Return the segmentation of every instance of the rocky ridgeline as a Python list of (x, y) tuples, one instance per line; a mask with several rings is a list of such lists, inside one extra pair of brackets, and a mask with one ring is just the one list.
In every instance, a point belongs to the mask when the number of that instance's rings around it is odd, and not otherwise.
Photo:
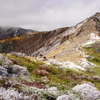
[[(49, 31), (39, 32), (31, 30), (24, 29), (20, 28), (1, 28), (0, 35), (0, 52), (5, 53), (9, 53), (13, 51), (14, 52), (19, 52), (24, 53), (28, 55), (39, 56), (40, 53), (44, 53), (42, 54), (46, 53), (44, 51), (46, 50), (47, 51), (53, 48), (54, 44), (55, 46), (57, 42), (55, 41), (61, 37), (59, 37), (57, 36), (63, 33), (70, 28), (66, 27), (63, 28), (60, 28), (55, 30)], [(60, 39), (59, 42), (60, 44)]]
[[(59, 54), (55, 54), (59, 56), (65, 54), (63, 53), (68, 53), (68, 51), (72, 51), (72, 48), (75, 52), (76, 50), (74, 49), (80, 48), (84, 44), (82, 43), (86, 43), (90, 40), (90, 34), (93, 33), (95, 34), (93, 35), (98, 35), (99, 37), (100, 25), (100, 17), (99, 19), (100, 13), (98, 13), (93, 16), (83, 21), (72, 27), (68, 27), (60, 28), (50, 31), (46, 31), (38, 32), (33, 30), (29, 30), (20, 28), (0, 28), (0, 39), (3, 39), (1, 40), (0, 41), (0, 52), (5, 53), (9, 53), (13, 51), (14, 52), (19, 52), (27, 54), (27, 55), (38, 56), (42, 53), (42, 54), (46, 54), (58, 47), (61, 46), (62, 48), (64, 42), (66, 42), (66, 44), (63, 48), (61, 53), (59, 50)], [(13, 38), (13, 39), (11, 38), (16, 36), (18, 36), (17, 38)], [(52, 54), (51, 56), (53, 56)], [(70, 45), (67, 45), (68, 44)]]

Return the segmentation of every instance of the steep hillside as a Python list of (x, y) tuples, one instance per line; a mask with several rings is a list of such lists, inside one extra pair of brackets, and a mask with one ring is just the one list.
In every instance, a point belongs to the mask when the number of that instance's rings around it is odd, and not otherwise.
[(71, 27), (70, 29), (63, 33), (63, 35), (61, 39), (62, 39), (63, 42), (64, 39), (68, 39), (63, 43), (62, 43), (54, 49), (47, 54), (45, 55), (49, 58), (53, 58), (51, 57), (55, 56), (55, 58), (63, 62), (68, 61), (69, 61), (73, 62), (77, 64), (81, 64), (81, 61), (85, 59), (82, 59), (86, 56), (85, 55), (82, 48), (83, 47), (89, 44), (91, 44), (97, 41), (100, 41), (100, 36), (99, 38), (100, 32), (100, 13), (96, 13), (95, 15), (90, 17), (91, 18), (88, 18), (85, 20), (79, 23), (75, 26)]
[(19, 52), (24, 53), (27, 55), (38, 56), (41, 54), (45, 55), (48, 59), (55, 58), (58, 60), (63, 62), (70, 61), (79, 65), (81, 65), (82, 61), (85, 61), (85, 59), (83, 59), (85, 56), (84, 51), (83, 53), (82, 47), (88, 44), (90, 44), (100, 40), (99, 36), (100, 34), (100, 13), (97, 13), (89, 18), (88, 18), (83, 21), (72, 27), (69, 27), (59, 28), (55, 30), (50, 31), (38, 32), (35, 31), (35, 32), (31, 30), (27, 30), (19, 28), (14, 28), (4, 29), (6, 28), (1, 29), (0, 34), (0, 39), (1, 37), (0, 44), (0, 52), (2, 53)]
[(0, 54), (0, 100), (99, 100), (100, 98), (100, 71), (99, 67), (96, 67), (85, 70), (81, 68), (82, 69), (77, 69), (80, 67), (78, 67), (74, 69), (64, 65), (54, 60), (49, 64), (38, 61), (32, 61), (24, 55), (20, 53), (12, 53), (8, 54)]
[[(66, 27), (64, 28), (60, 28), (52, 31), (42, 32), (26, 32), (22, 34), (20, 32), (20, 36), (16, 36), (16, 34), (15, 32), (12, 38), (6, 38), (5, 36), (5, 39), (0, 40), (0, 52), (5, 53), (3, 52), (8, 53), (13, 51), (14, 52), (20, 52), (24, 53), (28, 55), (34, 55), (36, 56), (40, 54), (41, 53), (45, 53), (53, 48), (55, 48), (53, 47), (60, 44), (60, 38), (62, 37), (58, 36), (63, 33), (65, 31), (69, 29), (70, 28)], [(8, 37), (12, 35), (9, 35), (10, 33), (4, 33), (7, 34), (8, 36)], [(2, 34), (1, 37), (2, 39)], [(22, 29), (21, 31), (23, 31)]]

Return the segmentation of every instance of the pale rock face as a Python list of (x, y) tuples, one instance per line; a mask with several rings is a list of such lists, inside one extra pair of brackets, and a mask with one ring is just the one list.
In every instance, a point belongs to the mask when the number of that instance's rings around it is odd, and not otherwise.
[(83, 70), (85, 71), (86, 70), (82, 67), (72, 62), (68, 61), (62, 63), (66, 64), (67, 67), (73, 69), (74, 69), (78, 71), (78, 69)]
[(50, 63), (55, 66), (59, 68), (64, 68), (67, 67), (63, 65), (65, 64), (63, 64), (59, 61), (55, 59), (50, 59), (49, 62)]
[(97, 34), (96, 36), (96, 33), (92, 33), (90, 34), (89, 35), (90, 39), (85, 43), (83, 43), (83, 46), (85, 46), (93, 43), (100, 40), (100, 38)]
[(82, 67), (74, 63), (69, 61), (63, 62), (61, 62), (55, 59), (52, 59), (48, 61), (50, 62), (50, 63), (55, 66), (59, 68), (70, 68), (78, 71), (79, 70), (84, 70), (85, 72), (85, 68)]
[(92, 63), (87, 61), (86, 58), (83, 58), (78, 61), (83, 68), (89, 68), (94, 67), (96, 66)]
[(57, 94), (58, 92), (58, 91), (57, 87), (51, 87), (46, 90), (50, 93)]
[(76, 30), (84, 24), (88, 19), (85, 20), (72, 27), (64, 33), (64, 36), (69, 34), (73, 34)]
[(92, 84), (86, 83), (82, 83), (84, 84), (79, 84), (73, 88), (72, 89), (77, 92), (81, 94), (81, 96), (90, 100), (95, 100), (100, 99), (100, 91), (96, 89), (98, 88), (94, 87)]
[(91, 33), (90, 36), (90, 38), (96, 40), (100, 40), (100, 37), (94, 33)]

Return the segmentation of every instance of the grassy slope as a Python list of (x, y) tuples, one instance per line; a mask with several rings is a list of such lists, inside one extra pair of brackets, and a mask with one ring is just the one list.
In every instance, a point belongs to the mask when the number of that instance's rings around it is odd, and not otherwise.
[[(50, 65), (49, 67), (52, 69), (49, 71), (47, 72), (49, 72), (49, 76), (46, 76), (49, 81), (45, 83), (45, 85), (54, 86), (58, 87), (59, 90), (64, 90), (69, 89), (73, 87), (79, 83), (83, 82), (81, 81), (86, 81), (94, 83), (96, 87), (100, 90), (100, 88), (99, 84), (100, 80), (96, 79), (88, 78), (91, 76), (96, 76), (96, 75), (100, 76), (100, 69), (98, 69), (98, 67), (93, 68), (86, 72), (84, 71), (80, 72), (82, 71), (79, 72), (71, 69), (65, 69), (57, 68), (54, 66)], [(37, 61), (32, 61), (27, 58), (23, 57), (19, 57), (14, 55), (7, 55), (9, 59), (13, 59), (12, 58), (16, 60), (17, 64), (23, 66), (27, 66), (28, 71), (30, 72), (31, 78), (34, 77), (32, 78), (38, 81), (43, 82), (43, 80), (41, 78), (45, 76), (39, 75), (32, 74), (32, 72), (35, 68), (39, 69), (38, 67), (39, 65), (43, 65), (44, 63)]]
[[(100, 78), (100, 52), (98, 50), (100, 49), (99, 44), (100, 46), (100, 42), (92, 44), (91, 44), (84, 47), (83, 48), (84, 51), (87, 56), (88, 54), (88, 57), (86, 59), (91, 62), (95, 64), (97, 66), (90, 69), (88, 69), (93, 71), (94, 72), (89, 74), (92, 76), (94, 75), (95, 76), (99, 76)], [(99, 80), (94, 80), (93, 83), (95, 83), (95, 84), (100, 90), (100, 87), (98, 81)], [(97, 44), (98, 44), (98, 45), (97, 46)]]
[[(96, 45), (95, 43), (84, 47), (83, 48), (84, 52), (88, 55), (90, 56), (86, 58), (88, 59), (87, 60), (97, 65), (98, 66), (100, 66), (100, 52), (98, 52), (97, 47), (99, 49)], [(99, 42), (99, 44), (100, 44), (100, 43)]]

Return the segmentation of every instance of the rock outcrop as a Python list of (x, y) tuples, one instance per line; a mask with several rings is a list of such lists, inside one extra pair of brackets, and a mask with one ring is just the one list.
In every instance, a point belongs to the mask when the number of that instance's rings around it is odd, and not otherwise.
[(29, 71), (28, 73), (27, 68), (22, 66), (13, 64), (14, 63), (5, 56), (1, 54), (0, 55), (0, 75), (6, 77), (10, 77), (24, 75), (29, 75)]
[(79, 84), (73, 88), (73, 90), (81, 94), (82, 97), (84, 97), (84, 100), (90, 99), (91, 100), (96, 100), (100, 99), (100, 91), (98, 90), (97, 89), (93, 84), (86, 82), (87, 83)]

